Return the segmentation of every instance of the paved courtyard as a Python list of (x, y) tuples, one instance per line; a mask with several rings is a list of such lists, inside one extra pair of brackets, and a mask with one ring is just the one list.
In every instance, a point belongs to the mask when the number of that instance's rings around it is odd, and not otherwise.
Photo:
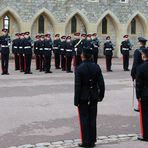
[[(34, 60), (32, 68), (33, 75), (24, 75), (24, 74), (14, 70), (14, 64), (12, 60), (10, 63), (10, 76), (0, 76), (0, 148), (6, 148), (12, 146), (17, 146), (27, 144), (34, 144), (44, 142), (54, 142), (67, 140), (71, 140), (79, 138), (79, 127), (77, 117), (77, 108), (73, 104), (74, 80), (74, 74), (68, 74), (59, 70), (55, 70), (53, 65), (52, 68), (53, 74), (45, 74), (41, 72), (35, 70)], [(134, 112), (132, 108), (132, 83), (130, 75), (130, 72), (124, 72), (122, 69), (122, 64), (121, 59), (113, 59), (113, 73), (107, 73), (105, 70), (105, 59), (99, 59), (98, 62), (101, 66), (105, 80), (106, 86), (106, 94), (103, 102), (98, 105), (98, 136), (104, 136), (130, 134), (135, 134), (139, 133), (139, 122), (138, 118), (139, 114)], [(132, 58), (129, 65), (131, 69)], [(102, 148), (105, 146), (101, 145)]]

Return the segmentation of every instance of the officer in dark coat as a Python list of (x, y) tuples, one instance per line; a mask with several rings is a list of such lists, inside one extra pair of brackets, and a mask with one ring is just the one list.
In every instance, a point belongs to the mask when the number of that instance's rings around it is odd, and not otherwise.
[(40, 35), (36, 35), (35, 39), (36, 37), (36, 41), (34, 43), (34, 51), (36, 63), (36, 70), (39, 70), (40, 64), (39, 50), (39, 49)]
[(19, 61), (20, 63), (19, 62), (20, 68), (20, 72), (24, 72), (24, 33), (20, 33), (19, 46)]
[(30, 32), (25, 32), (24, 46), (25, 62), (24, 60), (25, 64), (25, 74), (32, 74), (31, 70), (31, 66), (32, 54), (32, 49), (33, 45), (32, 47), (33, 44), (32, 39), (30, 37)]
[(123, 67), (124, 71), (129, 71), (129, 67), (128, 69), (129, 65), (129, 55), (131, 48), (131, 44), (129, 40), (128, 35), (125, 35), (123, 36), (124, 40), (121, 44), (120, 50), (122, 55), (123, 55)]
[(110, 39), (110, 36), (107, 36), (106, 38), (106, 42), (104, 44), (104, 54), (106, 58), (106, 68), (107, 72), (111, 72), (112, 70), (111, 71), (112, 61), (113, 52), (114, 48), (113, 45)]
[(144, 63), (140, 65), (137, 69), (136, 78), (136, 90), (137, 98), (139, 102), (140, 115), (141, 131), (141, 136), (137, 139), (144, 141), (148, 141), (148, 48), (143, 48), (142, 51), (142, 58), (144, 62)]
[(51, 35), (50, 34), (46, 34), (45, 36), (44, 47), (44, 54), (45, 68), (45, 73), (52, 73), (51, 69), (50, 71), (51, 67), (51, 63), (52, 49), (52, 44), (53, 44), (51, 39)]
[(61, 59), (61, 67), (62, 71), (65, 71), (66, 69), (66, 54), (65, 56), (66, 52), (65, 50), (66, 46), (66, 36), (65, 35), (61, 37), (60, 51)]
[(96, 138), (96, 134), (97, 132), (96, 127), (97, 109), (97, 105), (98, 101), (102, 101), (104, 97), (105, 89), (104, 79), (101, 71), (100, 66), (92, 62), (91, 63), (92, 54), (92, 50), (90, 50), (89, 48), (83, 49), (82, 56), (83, 63), (76, 69), (75, 76), (75, 88), (74, 105), (78, 107), (78, 111), (80, 116), (80, 122), (82, 139), (82, 143), (78, 145), (81, 147), (93, 147), (95, 146)]
[(78, 32), (74, 34), (74, 39), (72, 43), (73, 43), (73, 45), (75, 53), (75, 67), (78, 67), (82, 62), (81, 56), (82, 50), (82, 46), (81, 42), (82, 40), (80, 38), (80, 33)]
[(9, 55), (10, 51), (9, 48), (11, 41), (10, 36), (8, 34), (8, 30), (6, 29), (2, 29), (2, 34), (3, 34), (0, 38), (1, 52), (1, 59), (2, 71), (2, 75), (9, 75), (8, 71), (9, 59)]
[(19, 63), (19, 45), (20, 35), (21, 34), (17, 33), (15, 34), (15, 38), (12, 42), (12, 53), (14, 54), (15, 64), (15, 70), (20, 70)]
[(98, 40), (97, 35), (98, 34), (94, 33), (92, 35), (92, 45), (93, 55), (93, 59), (96, 64), (97, 64), (98, 58), (99, 49), (100, 45), (99, 38)]
[(131, 72), (131, 74), (133, 81), (136, 79), (136, 73), (138, 66), (140, 66), (143, 62), (141, 54), (143, 48), (145, 48), (147, 40), (145, 38), (141, 37), (138, 38), (138, 39), (140, 47), (138, 48), (140, 49), (136, 49), (134, 53), (134, 57), (133, 64)]
[(53, 42), (53, 50), (55, 57), (54, 56), (55, 60), (55, 67), (56, 69), (60, 69), (60, 45), (61, 43), (60, 38), (60, 34), (56, 34), (55, 37), (54, 41)]
[[(136, 49), (134, 53), (134, 57), (133, 64), (131, 72), (131, 76), (133, 81), (133, 87), (135, 87), (136, 72), (138, 67), (143, 63), (142, 57), (141, 54), (143, 48), (145, 48), (147, 40), (145, 38), (141, 37), (138, 38), (138, 39), (140, 47), (138, 48), (140, 49)], [(138, 112), (139, 110), (138, 106), (138, 102), (136, 101), (134, 101), (134, 111)], [(132, 98), (135, 99), (137, 98)]]
[(66, 58), (66, 69), (67, 73), (72, 73), (71, 67), (72, 63), (73, 53), (73, 47), (71, 39), (71, 36), (68, 36), (66, 39), (66, 45), (65, 50), (66, 54), (65, 52)]
[(43, 53), (44, 51), (44, 44), (45, 46), (44, 41), (44, 35), (41, 35), (41, 39), (40, 39), (39, 43), (38, 47), (39, 45), (39, 58), (40, 56), (39, 64), (39, 66), (40, 64), (39, 69), (41, 73), (43, 71), (44, 57)]

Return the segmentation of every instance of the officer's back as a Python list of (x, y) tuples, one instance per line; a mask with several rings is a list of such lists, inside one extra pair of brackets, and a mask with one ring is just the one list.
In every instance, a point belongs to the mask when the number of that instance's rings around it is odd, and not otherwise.
[(96, 64), (92, 62), (88, 59), (89, 60), (84, 60), (82, 64), (76, 69), (75, 78), (78, 81), (75, 81), (75, 105), (77, 105), (81, 102), (86, 101), (90, 101), (92, 100), (99, 101), (99, 99), (103, 99), (104, 95), (105, 88), (104, 83), (104, 82), (101, 70), (99, 65)]

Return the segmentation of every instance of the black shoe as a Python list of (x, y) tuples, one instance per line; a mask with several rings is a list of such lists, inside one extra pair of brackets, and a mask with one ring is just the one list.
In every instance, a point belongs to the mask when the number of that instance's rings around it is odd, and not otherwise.
[(74, 72), (70, 70), (69, 73), (73, 73)]
[(5, 75), (9, 75), (9, 73), (5, 73)]
[(90, 145), (89, 144), (85, 144), (81, 143), (82, 144), (78, 144), (79, 147), (90, 148)]
[(93, 143), (89, 145), (91, 148), (95, 147), (96, 146), (95, 143)]
[(134, 108), (135, 113), (136, 112), (139, 112), (139, 109)]
[(148, 139), (146, 139), (140, 136), (138, 136), (137, 139), (141, 141), (147, 141), (148, 143)]
[(1, 75), (5, 75), (5, 73), (1, 73)]
[(34, 74), (32, 72), (28, 72), (28, 74)]

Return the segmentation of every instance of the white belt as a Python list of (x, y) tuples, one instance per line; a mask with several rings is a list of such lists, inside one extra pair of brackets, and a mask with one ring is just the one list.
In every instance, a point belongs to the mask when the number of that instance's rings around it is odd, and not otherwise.
[(12, 47), (15, 48), (19, 48), (16, 46)]
[(72, 52), (72, 50), (68, 49), (65, 50), (68, 52)]
[(125, 51), (129, 50), (129, 48), (122, 48), (122, 50), (126, 50)]
[(10, 47), (7, 45), (1, 45), (1, 47)]
[(113, 49), (111, 48), (107, 48), (104, 50), (108, 50), (108, 51)]
[(53, 49), (60, 49), (57, 47), (53, 47)]
[(75, 48), (75, 51), (77, 51), (77, 48)]
[(24, 47), (19, 47), (21, 49)]
[(23, 48), (28, 49), (32, 47), (30, 46), (27, 46)]
[(43, 48), (38, 49), (41, 50), (43, 50)]
[(51, 48), (44, 48), (44, 50), (51, 50)]
[(64, 51), (63, 47), (62, 49), (59, 50)]

